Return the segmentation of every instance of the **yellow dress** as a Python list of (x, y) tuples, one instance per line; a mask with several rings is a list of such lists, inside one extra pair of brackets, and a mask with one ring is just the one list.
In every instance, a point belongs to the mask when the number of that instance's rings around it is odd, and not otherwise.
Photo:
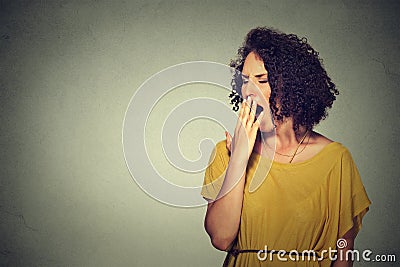
[[(307, 258), (306, 254), (297, 254), (293, 252), (284, 256), (275, 254), (239, 253), (236, 258), (228, 252), (224, 266), (330, 266), (332, 251), (336, 249), (336, 242), (349, 230), (353, 227), (353, 218), (356, 219), (355, 231), (360, 231), (362, 219), (371, 203), (362, 184), (357, 168), (348, 149), (338, 142), (332, 142), (324, 147), (320, 152), (313, 157), (303, 162), (289, 164), (273, 162), (267, 177), (258, 189), (250, 194), (249, 185), (254, 173), (256, 164), (261, 156), (254, 153), (250, 157), (246, 173), (246, 180), (240, 226), (237, 240), (233, 245), (236, 249), (267, 250), (280, 250), (296, 252), (310, 251), (317, 252), (316, 257)], [(225, 141), (221, 141), (216, 146), (211, 157), (212, 161), (205, 171), (204, 185), (201, 193), (204, 198), (215, 199), (222, 185), (224, 176), (229, 160), (229, 156)]]

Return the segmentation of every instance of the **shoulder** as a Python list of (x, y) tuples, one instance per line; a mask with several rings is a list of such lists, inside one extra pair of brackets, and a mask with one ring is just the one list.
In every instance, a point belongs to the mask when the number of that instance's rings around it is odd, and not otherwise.
[(226, 150), (227, 152), (226, 143), (226, 139), (222, 140), (218, 142), (217, 143), (215, 146), (215, 147), (218, 151), (222, 151)]
[(314, 151), (314, 153), (317, 153), (323, 151), (329, 152), (332, 156), (340, 157), (340, 158), (344, 156), (346, 157), (350, 157), (351, 159), (351, 155), (347, 147), (342, 144), (342, 143), (335, 141), (332, 140), (319, 133), (313, 131), (312, 133), (312, 137), (310, 141), (310, 146)]
[(311, 136), (310, 141), (310, 145), (312, 145), (317, 148), (322, 148), (329, 144), (334, 143), (334, 141), (328, 138), (321, 134), (314, 131), (313, 130)]
[(218, 142), (217, 142), (211, 156), (211, 161), (217, 160), (220, 161), (226, 166), (229, 159), (230, 158), (229, 151), (227, 148), (226, 144), (226, 140), (222, 140)]

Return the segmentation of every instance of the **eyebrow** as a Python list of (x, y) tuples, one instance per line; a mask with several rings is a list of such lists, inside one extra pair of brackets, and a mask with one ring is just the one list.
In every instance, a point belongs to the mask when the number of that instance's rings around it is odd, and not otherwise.
[[(254, 77), (259, 78), (261, 78), (263, 76), (268, 75), (268, 73), (262, 73), (254, 75)], [(242, 74), (243, 77), (247, 79), (249, 78), (249, 76)]]

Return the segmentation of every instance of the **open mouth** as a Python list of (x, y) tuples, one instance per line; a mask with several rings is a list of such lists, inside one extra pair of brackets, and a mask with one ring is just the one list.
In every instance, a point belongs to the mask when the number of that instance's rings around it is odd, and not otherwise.
[(263, 107), (258, 105), (257, 106), (256, 111), (255, 115), (256, 113), (256, 117), (258, 117), (261, 112), (263, 111)]

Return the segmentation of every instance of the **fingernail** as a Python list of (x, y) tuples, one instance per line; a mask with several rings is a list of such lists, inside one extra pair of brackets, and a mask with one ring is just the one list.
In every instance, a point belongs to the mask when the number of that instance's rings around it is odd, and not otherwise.
[(250, 95), (249, 97), (248, 95), (247, 101), (251, 101)]

